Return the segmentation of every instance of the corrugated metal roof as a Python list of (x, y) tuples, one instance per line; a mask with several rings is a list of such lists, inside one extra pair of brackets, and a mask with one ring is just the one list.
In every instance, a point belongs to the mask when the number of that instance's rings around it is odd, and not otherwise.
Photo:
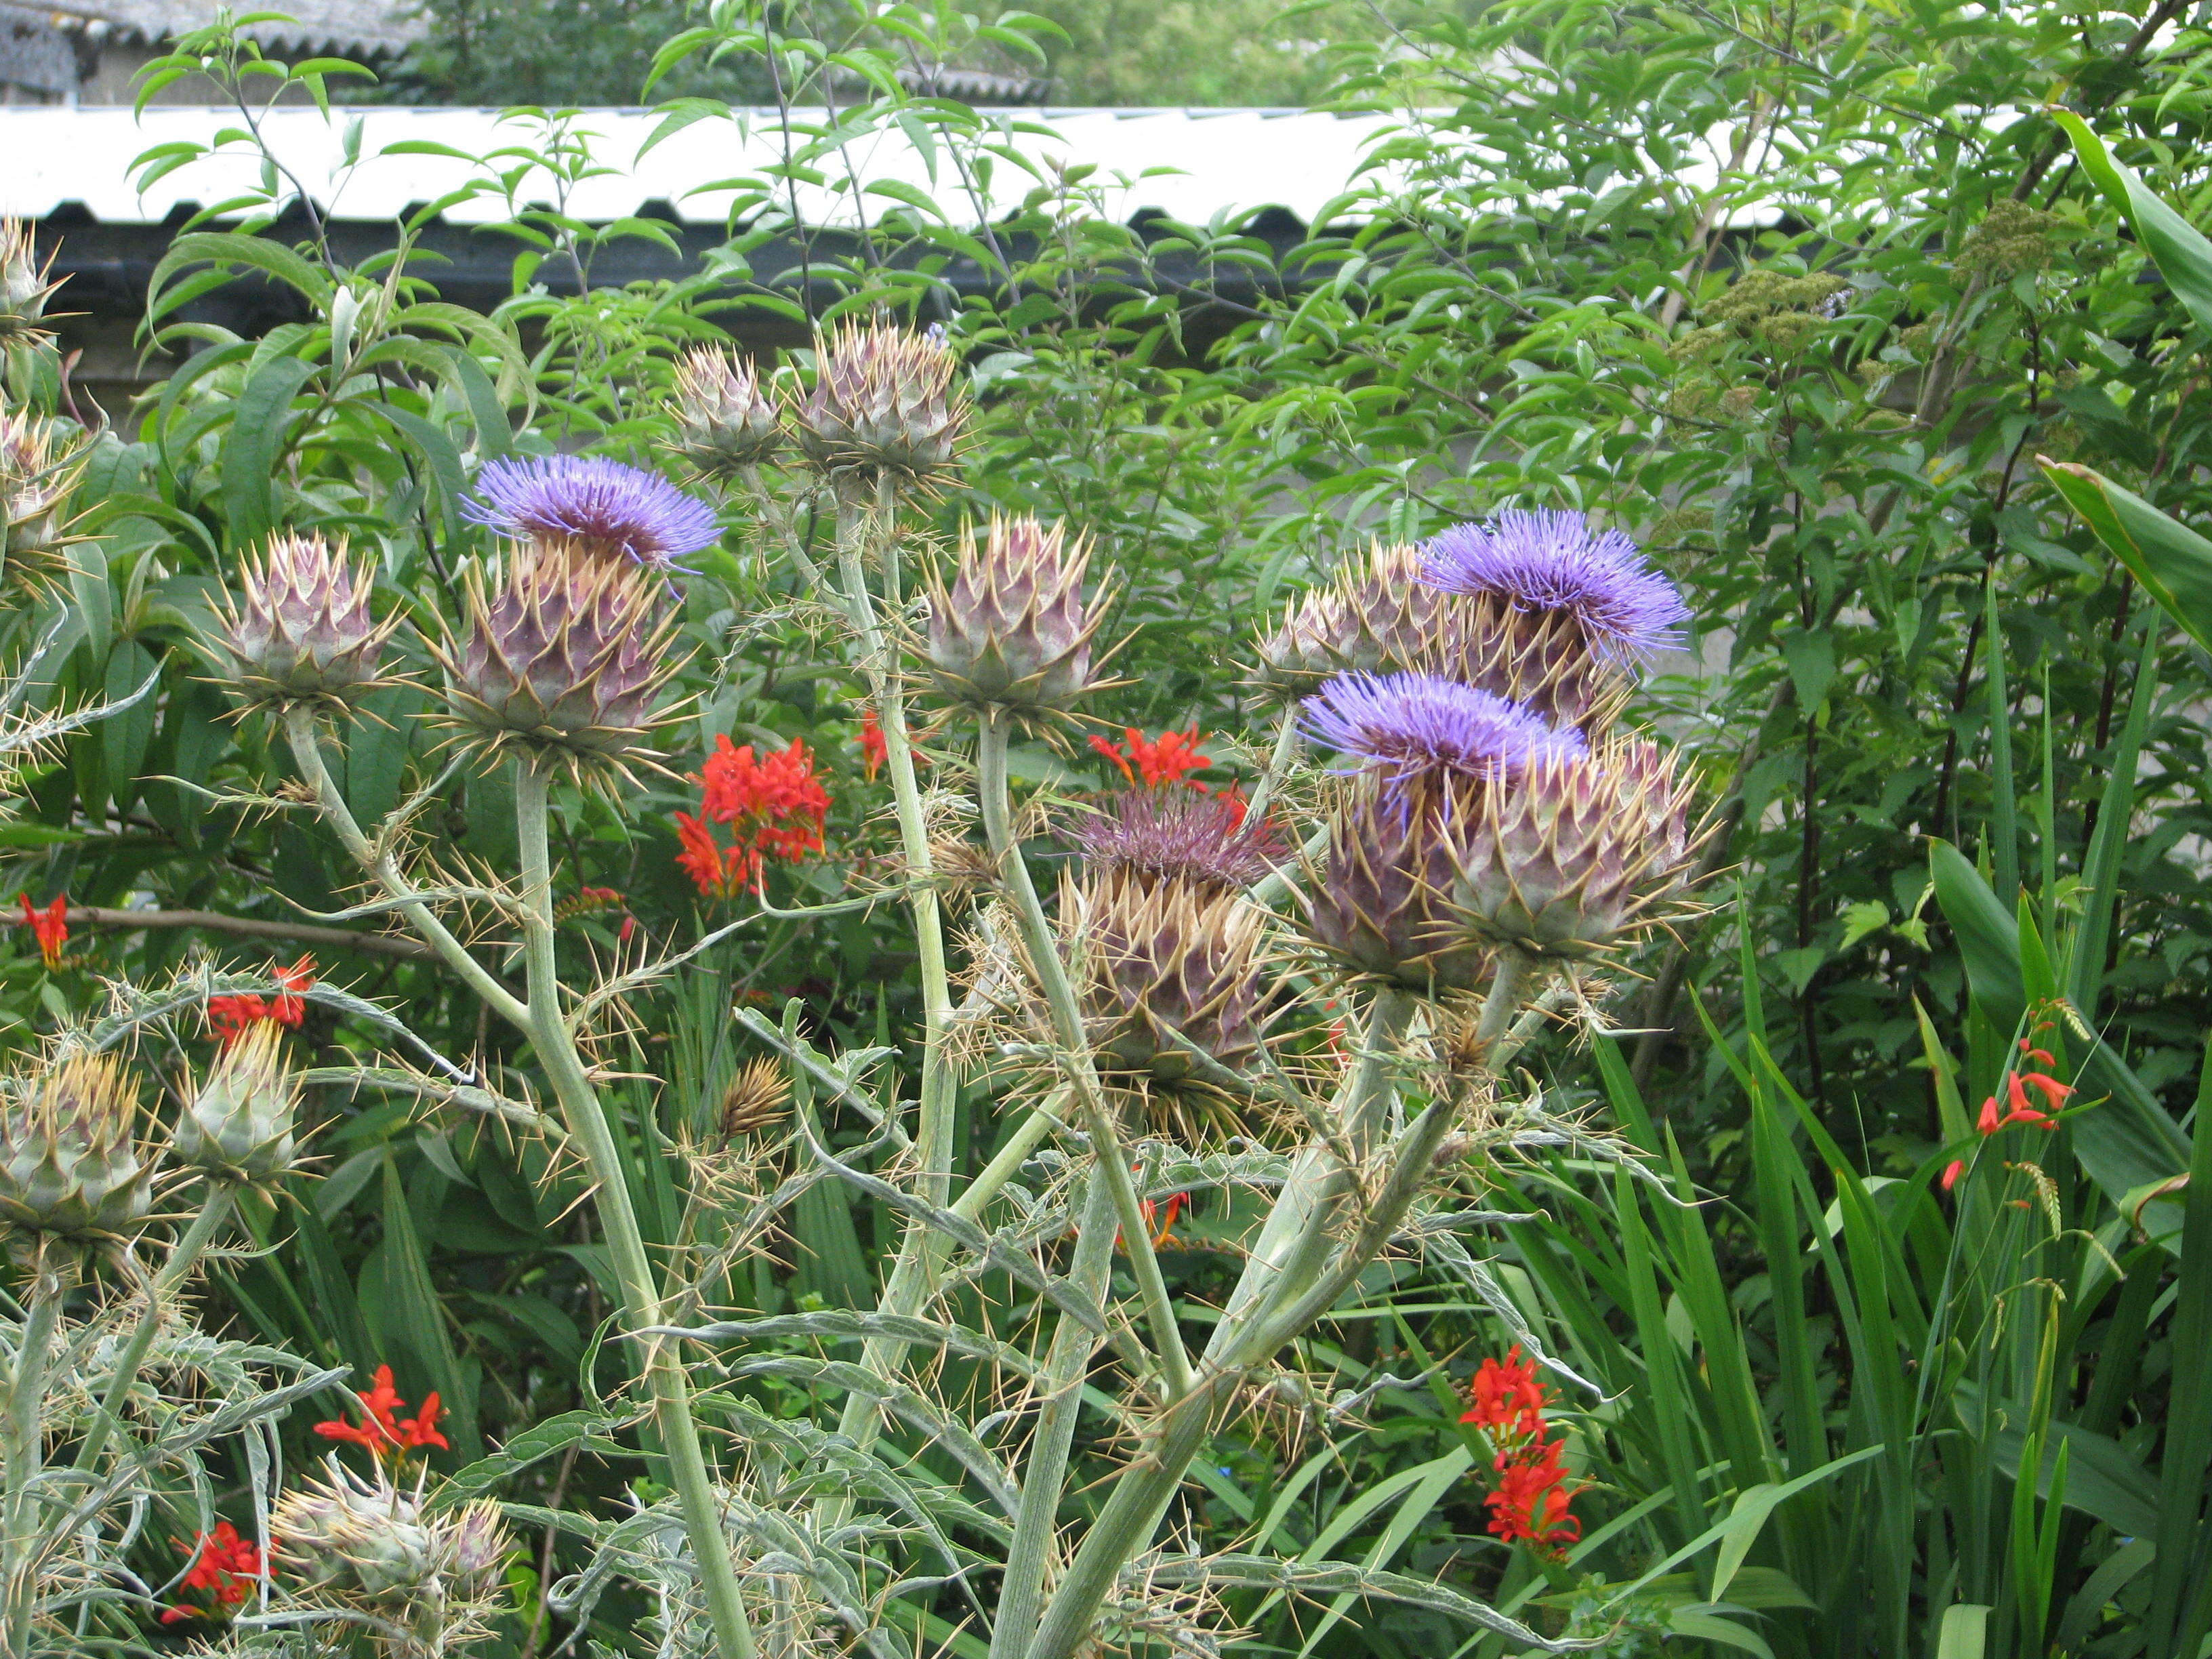
[[(285, 0), (285, 19), (253, 23), (245, 32), (266, 46), (307, 46), (318, 50), (374, 56), (395, 55), (426, 33), (426, 21), (421, 15), (402, 16), (400, 6), (382, 0)], [(29, 0), (26, 9), (44, 12), (59, 27), (76, 29), (94, 28), (127, 40), (161, 42), (215, 22), (217, 0), (53, 0), (43, 6)]]
[[(1024, 154), (1060, 166), (1092, 165), (1107, 212), (1121, 220), (1147, 210), (1201, 223), (1226, 210), (1283, 207), (1309, 222), (1354, 179), (1368, 147), (1393, 125), (1386, 118), (1252, 109), (1068, 109), (983, 112), (993, 121), (1048, 129), (1012, 138)], [(0, 215), (42, 219), (74, 203), (109, 223), (160, 223), (179, 207), (222, 202), (258, 189), (260, 159), (241, 147), (175, 170), (142, 196), (132, 184), (131, 160), (155, 146), (185, 140), (205, 143), (237, 122), (235, 111), (179, 106), (64, 109), (0, 106)], [(492, 110), (386, 107), (340, 110), (331, 123), (309, 106), (271, 109), (260, 119), (270, 146), (331, 218), (381, 222), (466, 186), (476, 169), (449, 155), (392, 152), (395, 146), (433, 144), (475, 156), (532, 141), (532, 128)], [(689, 222), (719, 222), (727, 216), (736, 181), (783, 161), (786, 139), (775, 111), (738, 109), (734, 120), (697, 121), (640, 155), (662, 117), (648, 110), (588, 110), (576, 121), (607, 173), (576, 181), (562, 206), (573, 217), (603, 223), (665, 201)], [(1000, 159), (989, 191), (971, 197), (943, 149), (930, 157), (896, 126), (851, 141), (846, 153), (861, 179), (917, 186), (966, 226), (1000, 219), (1018, 206), (1038, 180)], [(839, 167), (817, 162), (836, 183), (797, 187), (798, 217), (819, 228), (852, 227), (893, 204), (888, 195), (855, 197)], [(491, 193), (448, 207), (444, 217), (457, 223), (496, 222), (512, 216), (502, 197)], [(522, 203), (551, 206), (556, 198), (551, 175), (537, 170), (517, 190)], [(361, 164), (340, 184), (345, 122), (362, 121)]]

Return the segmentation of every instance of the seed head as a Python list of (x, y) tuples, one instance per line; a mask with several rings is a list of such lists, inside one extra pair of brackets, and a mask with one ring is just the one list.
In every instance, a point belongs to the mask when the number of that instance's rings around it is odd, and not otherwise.
[(226, 605), (221, 644), (235, 663), (232, 684), (251, 702), (279, 707), (295, 702), (349, 702), (377, 684), (384, 647), (397, 625), (397, 617), (378, 624), (369, 612), (372, 579), (351, 557), (343, 540), (334, 548), (317, 536), (285, 533), (273, 538), (258, 562), (249, 562), (242, 574), (243, 602)]
[(724, 1091), (718, 1126), (726, 1142), (771, 1127), (783, 1117), (791, 1097), (791, 1085), (786, 1066), (780, 1060), (757, 1056), (738, 1069)]
[(782, 446), (784, 435), (779, 413), (749, 363), (733, 354), (702, 346), (684, 353), (677, 363), (672, 410), (678, 427), (674, 452), (692, 465), (702, 477), (727, 477), (768, 459)]
[(1633, 540), (1620, 531), (1593, 532), (1583, 515), (1569, 511), (1506, 511), (1485, 525), (1462, 525), (1445, 531), (1426, 544), (1422, 579), (1448, 592), (1493, 598), (1520, 611), (1563, 613), (1575, 623), (1588, 653), (1617, 665), (1632, 667), (1678, 642), (1690, 613), (1669, 580), (1645, 562)]
[(60, 284), (47, 282), (52, 262), (51, 255), (44, 267), (38, 263), (33, 234), (24, 221), (10, 218), (0, 221), (0, 343), (45, 337), (47, 331), (43, 326), (47, 301)]
[(938, 327), (918, 333), (888, 325), (847, 322), (815, 338), (815, 382), (791, 410), (793, 437), (803, 455), (817, 470), (833, 475), (863, 467), (887, 471), (915, 485), (931, 484), (954, 465), (969, 415), (967, 394), (954, 384), (960, 363)]
[(1303, 905), (1306, 933), (1314, 943), (1345, 969), (1419, 992), (1468, 989), (1486, 979), (1491, 952), (1459, 926), (1449, 908), (1453, 866), (1443, 830), (1445, 789), (1395, 789), (1376, 772), (1366, 771), (1340, 785), (1328, 813), (1329, 840), (1322, 868), (1309, 879)]
[(271, 1019), (253, 1021), (241, 1037), (225, 1047), (177, 1120), (172, 1150), (179, 1164), (202, 1170), (218, 1181), (242, 1184), (264, 1181), (290, 1168), (295, 1158), (299, 1087), (282, 1058), (283, 1026)]
[(114, 1238), (135, 1232), (151, 1207), (153, 1170), (137, 1137), (139, 1113), (137, 1087), (120, 1061), (112, 1055), (74, 1054), (37, 1075), (15, 1080), (0, 1107), (0, 1222), (17, 1230), (89, 1239)]
[(621, 770), (628, 759), (641, 757), (657, 697), (679, 665), (671, 655), (677, 620), (658, 579), (635, 565), (556, 543), (526, 543), (514, 546), (491, 574), (473, 568), (464, 577), (466, 613), (460, 636), (434, 649), (445, 673), (451, 719), (470, 741), (485, 752), (517, 749), (579, 769)]
[(470, 520), (518, 538), (566, 547), (589, 556), (669, 568), (720, 540), (722, 529), (714, 507), (653, 474), (603, 457), (562, 456), (521, 460), (495, 459), (484, 465), (462, 510)]
[(9, 568), (33, 581), (42, 578), (61, 562), (62, 550), (75, 538), (68, 535), (64, 508), (90, 460), (89, 441), (63, 435), (57, 424), (23, 410), (0, 413), (0, 544)]
[(1240, 799), (1186, 789), (1137, 788), (1117, 794), (1109, 810), (1075, 826), (1067, 835), (1094, 870), (1125, 871), (1140, 883), (1176, 878), (1207, 890), (1228, 891), (1247, 887), (1265, 877), (1286, 854), (1270, 823), (1249, 818)]
[(1065, 708), (1093, 686), (1092, 641), (1103, 621), (1106, 602), (1103, 595), (1085, 603), (1082, 593), (1091, 553), (1081, 537), (1069, 543), (1060, 525), (1048, 527), (1030, 517), (994, 517), (981, 543), (971, 532), (964, 536), (951, 586), (933, 578), (924, 653), (939, 690), (957, 702), (1036, 711)]
[(1309, 735), (1348, 758), (1374, 766), (1395, 785), (1448, 776), (1474, 780), (1507, 780), (1517, 775), (1540, 755), (1580, 753), (1585, 745), (1578, 732), (1555, 729), (1534, 714), (1489, 692), (1429, 674), (1399, 673), (1388, 675), (1346, 675), (1329, 682), (1304, 706), (1303, 722)]
[(1454, 869), (1451, 907), (1476, 936), (1542, 957), (1585, 957), (1665, 918), (1667, 902), (1685, 894), (1695, 844), (1687, 820), (1692, 786), (1676, 775), (1673, 757), (1644, 738), (1623, 737), (1579, 756), (1548, 755), (1528, 767), (1516, 787), (1480, 792), (1456, 800), (1457, 814), (1445, 827)]

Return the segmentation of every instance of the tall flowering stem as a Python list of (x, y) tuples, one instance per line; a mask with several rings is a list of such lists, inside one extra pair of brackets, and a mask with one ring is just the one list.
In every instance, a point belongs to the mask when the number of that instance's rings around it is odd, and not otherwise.
[(27, 1305), (7, 1392), (4, 1437), (0, 1437), (0, 1473), (5, 1489), (4, 1540), (0, 1540), (0, 1573), (4, 1573), (4, 1615), (0, 1615), (0, 1652), (8, 1659), (30, 1659), (40, 1576), (33, 1558), (41, 1529), (39, 1510), (44, 1453), (43, 1401), (62, 1305), (77, 1266), (71, 1248), (40, 1239), (31, 1255)]
[[(635, 1332), (665, 1323), (658, 1279), (642, 1239), (614, 1129), (562, 1011), (548, 826), (550, 775), (546, 766), (522, 760), (515, 769), (515, 809), (522, 869), (526, 1006), (524, 1029), (547, 1074), (569, 1131), (582, 1150), (596, 1182), (596, 1205), (622, 1293), (624, 1322)], [(721, 1659), (753, 1659), (756, 1650), (723, 1528), (721, 1511), (690, 1405), (688, 1377), (670, 1340), (654, 1337), (643, 1340), (642, 1366), (653, 1400), (653, 1420), (688, 1533)]]

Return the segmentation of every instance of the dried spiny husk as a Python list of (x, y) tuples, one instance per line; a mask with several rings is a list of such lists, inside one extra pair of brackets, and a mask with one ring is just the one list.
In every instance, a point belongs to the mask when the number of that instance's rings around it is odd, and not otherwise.
[(1540, 757), (1513, 787), (1482, 791), (1449, 825), (1454, 910), (1477, 936), (1539, 957), (1585, 958), (1666, 917), (1668, 903), (1685, 894), (1696, 841), (1687, 825), (1693, 785), (1676, 775), (1672, 756), (1645, 738), (1616, 738), (1579, 757)]
[(335, 548), (317, 536), (285, 533), (273, 538), (258, 562), (247, 563), (242, 576), (243, 599), (226, 607), (220, 643), (234, 661), (233, 684), (252, 703), (280, 707), (301, 701), (346, 704), (378, 684), (384, 647), (397, 623), (397, 617), (379, 624), (369, 612), (372, 577), (354, 561), (343, 540)]
[(719, 1127), (725, 1142), (766, 1128), (783, 1118), (792, 1093), (788, 1073), (782, 1061), (769, 1057), (756, 1057), (739, 1068), (725, 1090), (719, 1116)]
[(1261, 682), (1289, 695), (1303, 694), (1336, 674), (1417, 667), (1436, 642), (1456, 600), (1419, 580), (1424, 555), (1413, 545), (1378, 542), (1339, 572), (1330, 583), (1291, 603), (1281, 627), (1261, 643)]
[(1319, 869), (1309, 871), (1303, 902), (1306, 935), (1340, 966), (1353, 973), (1422, 993), (1468, 989), (1486, 981), (1492, 953), (1460, 926), (1451, 909), (1452, 860), (1444, 836), (1445, 799), (1437, 788), (1392, 789), (1380, 773), (1370, 769), (1340, 785), (1327, 811), (1329, 841)]
[(827, 474), (872, 468), (893, 473), (914, 485), (930, 483), (954, 466), (969, 409), (965, 392), (955, 385), (959, 362), (938, 330), (919, 333), (889, 325), (848, 323), (816, 337), (816, 377), (811, 388), (794, 400), (790, 413), (794, 441), (809, 463)]
[(1262, 1041), (1272, 988), (1267, 974), (1267, 915), (1240, 895), (1175, 877), (1146, 878), (1126, 868), (1093, 872), (1071, 896), (1073, 914), (1080, 915), (1091, 969), (1085, 996), (1088, 1029), (1101, 1068), (1169, 1091), (1193, 1085), (1209, 1090), (1189, 1054), (1164, 1033), (1171, 1027), (1216, 1062), (1234, 1072), (1248, 1063)]
[(702, 477), (727, 478), (770, 459), (786, 440), (780, 413), (750, 364), (732, 353), (703, 346), (684, 353), (677, 364), (672, 406), (678, 426), (674, 452), (691, 464)]
[(62, 1060), (40, 1074), (16, 1080), (0, 1111), (0, 1222), (18, 1230), (91, 1240), (119, 1238), (136, 1231), (150, 1210), (154, 1172), (137, 1137), (139, 1110), (137, 1085), (115, 1056), (78, 1054)]
[(223, 1050), (178, 1118), (173, 1139), (173, 1152), (180, 1164), (202, 1170), (218, 1181), (243, 1184), (265, 1181), (291, 1168), (295, 1154), (300, 1086), (283, 1060), (283, 1028), (274, 1021), (255, 1021), (243, 1036)]
[(1619, 665), (1593, 652), (1578, 623), (1568, 611), (1520, 610), (1498, 595), (1450, 596), (1450, 608), (1413, 658), (1412, 666), (1481, 689), (1522, 704), (1558, 727), (1577, 727), (1594, 738), (1617, 720), (1632, 692), (1632, 678)]
[(51, 256), (44, 267), (39, 264), (31, 229), (23, 220), (10, 218), (0, 221), (0, 343), (46, 337), (48, 331), (44, 327), (47, 301), (59, 285), (47, 281), (52, 262)]
[(1032, 517), (994, 517), (980, 542), (972, 531), (965, 536), (950, 586), (933, 577), (929, 592), (930, 613), (922, 650), (937, 687), (948, 697), (961, 704), (1040, 711), (1066, 708), (1093, 687), (1092, 642), (1104, 618), (1106, 599), (1083, 598), (1091, 551), (1083, 538), (1068, 538), (1060, 525), (1045, 526)]
[(0, 415), (0, 537), (8, 569), (18, 577), (39, 580), (61, 562), (63, 550), (75, 539), (67, 533), (64, 506), (82, 477), (90, 458), (90, 443), (81, 435), (65, 436), (58, 424), (21, 410)]
[(331, 1458), (327, 1463), (328, 1480), (311, 1481), (284, 1494), (270, 1516), (278, 1558), (302, 1571), (307, 1599), (367, 1611), (404, 1628), (435, 1651), (442, 1642), (478, 1631), (498, 1606), (502, 1563), (514, 1547), (493, 1504), (481, 1500), (453, 1509), (432, 1510), (420, 1492), (398, 1487), (381, 1464), (369, 1477), (356, 1474)]
[(466, 614), (460, 636), (433, 649), (445, 672), (452, 722), (487, 754), (514, 749), (585, 772), (619, 771), (628, 759), (641, 757), (658, 696), (679, 665), (671, 649), (677, 620), (659, 578), (629, 562), (598, 558), (564, 544), (533, 542), (513, 546), (491, 575), (472, 568), (464, 578)]

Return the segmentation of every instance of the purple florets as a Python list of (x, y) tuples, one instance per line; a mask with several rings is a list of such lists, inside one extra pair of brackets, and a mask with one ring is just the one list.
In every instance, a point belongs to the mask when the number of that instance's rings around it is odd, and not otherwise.
[(1426, 546), (1421, 579), (1428, 585), (1457, 593), (1496, 595), (1518, 610), (1567, 611), (1577, 619), (1593, 653), (1620, 662), (1634, 662), (1680, 642), (1681, 627), (1691, 614), (1669, 580), (1643, 557), (1633, 540), (1619, 530), (1593, 532), (1582, 514), (1569, 511), (1505, 511), (1485, 525), (1459, 525), (1439, 533)]
[(1190, 790), (1148, 789), (1122, 791), (1111, 810), (1073, 829), (1068, 837), (1095, 866), (1127, 867), (1146, 878), (1176, 878), (1226, 889), (1246, 887), (1263, 878), (1287, 853), (1266, 820), (1249, 818), (1241, 799)]
[(471, 521), (518, 537), (570, 541), (605, 556), (622, 555), (642, 564), (664, 568), (719, 540), (722, 530), (714, 507), (653, 474), (605, 458), (558, 456), (526, 460), (493, 460), (480, 469), (475, 492), (462, 508)]
[(1421, 776), (1449, 774), (1480, 778), (1516, 776), (1540, 754), (1580, 755), (1586, 746), (1579, 732), (1555, 729), (1537, 714), (1492, 693), (1431, 674), (1343, 675), (1328, 681), (1304, 707), (1303, 726), (1310, 737), (1348, 757), (1380, 764), (1396, 783), (1407, 783)]

